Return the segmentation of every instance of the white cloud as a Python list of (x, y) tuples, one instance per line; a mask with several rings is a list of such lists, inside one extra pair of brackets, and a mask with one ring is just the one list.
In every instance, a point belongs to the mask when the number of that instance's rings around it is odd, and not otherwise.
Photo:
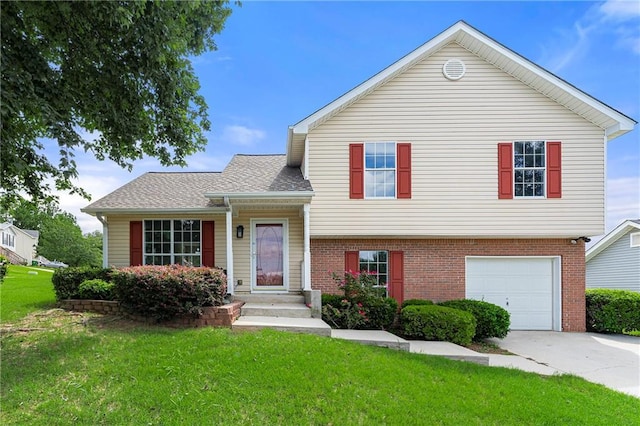
[(551, 52), (545, 51), (546, 57), (540, 61), (555, 74), (575, 62), (587, 56), (592, 45), (594, 35), (606, 35), (613, 38), (613, 46), (630, 51), (636, 54), (640, 54), (640, 2), (634, 0), (630, 1), (620, 0), (610, 0), (589, 8), (586, 13), (573, 23), (570, 30), (559, 30), (559, 35), (554, 41)]
[(231, 125), (225, 127), (221, 136), (222, 143), (229, 143), (242, 146), (252, 146), (266, 137), (266, 132), (259, 129), (252, 129), (244, 126), (236, 125)]
[(640, 218), (640, 175), (633, 177), (626, 177), (613, 179), (609, 179), (607, 183), (607, 201), (606, 224), (606, 232), (609, 232), (626, 219), (636, 219)]
[(624, 21), (635, 18), (640, 17), (640, 3), (636, 0), (610, 0), (600, 5), (599, 10), (606, 19)]

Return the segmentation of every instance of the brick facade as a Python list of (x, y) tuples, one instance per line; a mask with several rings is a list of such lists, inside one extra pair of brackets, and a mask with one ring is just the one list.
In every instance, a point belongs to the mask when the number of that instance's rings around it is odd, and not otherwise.
[(336, 283), (331, 279), (331, 273), (344, 271), (345, 251), (373, 250), (404, 251), (404, 299), (423, 298), (437, 302), (465, 297), (465, 256), (561, 256), (562, 316), (562, 330), (578, 332), (585, 331), (585, 252), (583, 243), (573, 244), (568, 239), (404, 239), (311, 239), (311, 280), (313, 289), (318, 289), (325, 293), (337, 293)]
[[(176, 318), (168, 321), (160, 322), (162, 326), (182, 328), (211, 326), (222, 327), (230, 327), (236, 319), (240, 316), (241, 308), (244, 302), (236, 301), (222, 306), (212, 307), (204, 307), (202, 315), (196, 318), (188, 317)], [(119, 303), (115, 301), (91, 300), (70, 299), (59, 301), (59, 306), (63, 309), (71, 311), (84, 312), (94, 312), (109, 315), (120, 315), (138, 321), (149, 324), (158, 324), (157, 322), (146, 317), (129, 314), (123, 310)]]

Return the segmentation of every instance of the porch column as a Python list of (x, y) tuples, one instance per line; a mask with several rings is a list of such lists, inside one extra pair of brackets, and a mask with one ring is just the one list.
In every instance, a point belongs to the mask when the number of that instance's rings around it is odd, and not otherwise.
[(232, 207), (229, 207), (226, 212), (226, 255), (227, 263), (226, 261), (227, 277), (227, 293), (233, 296), (235, 288), (233, 269), (234, 262), (233, 261), (233, 249), (232, 244), (233, 238), (232, 215)]
[(310, 245), (310, 223), (309, 219), (310, 215), (310, 203), (303, 204), (303, 222), (304, 236), (303, 234), (304, 242), (304, 259), (303, 257), (304, 265), (303, 290), (311, 290), (311, 268)]

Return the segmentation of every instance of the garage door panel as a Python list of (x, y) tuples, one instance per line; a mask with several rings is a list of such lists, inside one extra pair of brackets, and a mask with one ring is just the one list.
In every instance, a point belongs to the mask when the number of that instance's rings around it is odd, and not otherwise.
[(467, 284), (466, 293), (467, 298), (486, 301), (504, 308), (511, 314), (511, 329), (518, 330), (551, 330), (553, 326), (553, 258), (519, 258), (467, 258), (466, 280)]

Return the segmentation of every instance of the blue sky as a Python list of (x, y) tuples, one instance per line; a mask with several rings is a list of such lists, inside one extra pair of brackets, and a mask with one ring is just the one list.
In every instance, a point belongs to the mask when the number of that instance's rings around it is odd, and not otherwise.
[[(230, 17), (224, 30), (216, 39), (218, 50), (193, 59), (193, 65), (201, 83), (201, 91), (208, 103), (212, 129), (207, 134), (209, 142), (206, 151), (189, 157), (189, 171), (221, 171), (234, 153), (284, 153), (288, 126), (297, 122), (383, 69), (461, 19), (523, 56), (552, 72), (594, 97), (636, 120), (640, 120), (640, 1), (570, 2), (245, 2)], [(607, 153), (607, 232), (624, 219), (640, 217), (640, 132), (637, 125), (635, 130), (609, 143)], [(79, 182), (96, 200), (147, 171), (181, 170), (177, 168), (162, 168), (155, 159), (139, 160), (131, 173), (110, 162), (98, 162), (88, 154), (78, 153)], [(89, 203), (78, 197), (60, 194), (61, 208), (74, 214), (85, 232), (102, 228), (97, 220), (78, 210)]]

